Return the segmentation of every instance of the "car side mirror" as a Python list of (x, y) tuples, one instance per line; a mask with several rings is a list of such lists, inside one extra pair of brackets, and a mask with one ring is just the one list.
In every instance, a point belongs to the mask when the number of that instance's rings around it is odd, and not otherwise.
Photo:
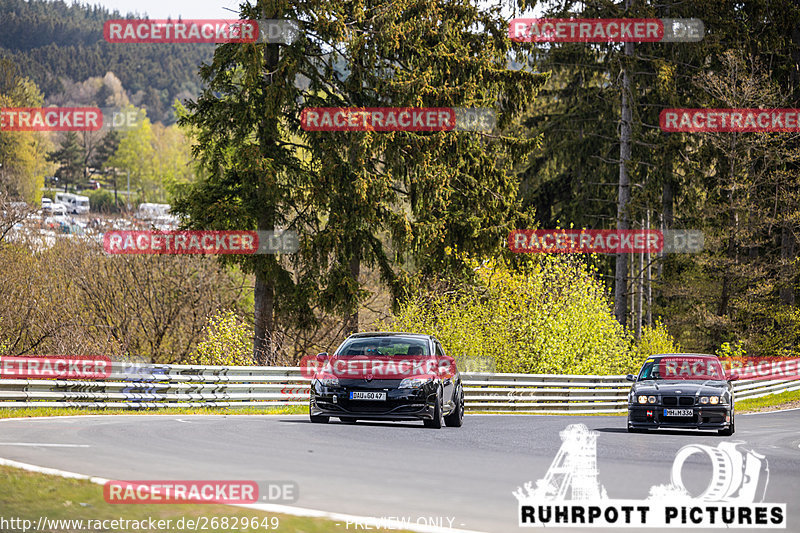
[(328, 355), (330, 355), (326, 352), (320, 352), (322, 353), (318, 353), (316, 356), (317, 361), (322, 362), (326, 361), (328, 359)]
[(628, 381), (634, 382), (636, 381), (636, 377), (635, 376), (631, 374), (627, 374), (625, 378)]

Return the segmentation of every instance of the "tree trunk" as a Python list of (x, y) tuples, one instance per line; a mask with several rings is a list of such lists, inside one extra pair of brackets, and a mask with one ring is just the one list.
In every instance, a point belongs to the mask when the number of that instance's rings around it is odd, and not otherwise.
[(781, 303), (788, 305), (795, 305), (794, 279), (794, 268), (792, 263), (795, 258), (795, 238), (788, 224), (785, 221), (781, 231), (781, 256), (780, 297)]
[[(257, 363), (261, 365), (274, 364), (274, 326), (275, 289), (274, 280), (270, 279), (266, 265), (270, 261), (275, 259), (271, 257), (264, 257), (257, 265), (255, 269), (253, 354)], [(273, 83), (273, 73), (277, 70), (279, 56), (279, 44), (266, 44), (264, 55), (264, 80), (265, 90)], [(265, 116), (260, 127), (260, 141), (261, 155), (267, 157), (269, 148), (277, 141), (274, 137), (277, 131), (276, 117)], [(273, 206), (264, 205), (258, 223), (258, 231), (274, 231), (274, 218), (272, 214)], [(265, 19), (277, 18), (278, 13), (268, 13), (265, 6)]]
[[(632, 113), (629, 100), (631, 84), (627, 66), (623, 66), (620, 141), (620, 153), (617, 216), (617, 230), (629, 230), (629, 220), (628, 205), (630, 198), (630, 181), (628, 165), (631, 157), (631, 131)], [(627, 297), (626, 293), (628, 273), (627, 268), (628, 259), (627, 254), (619, 253), (616, 256), (614, 297), (614, 313), (617, 321), (625, 326), (627, 322)], [(625, 55), (628, 59), (633, 56), (633, 43), (625, 43)], [(625, 4), (626, 10), (631, 7), (632, 0), (626, 0)]]
[(672, 154), (668, 151), (665, 163), (665, 178), (663, 184), (662, 199), (661, 199), (664, 224), (664, 229), (672, 229), (674, 216), (674, 194), (673, 167)]
[(636, 295), (637, 293), (636, 306), (635, 337), (637, 341), (641, 340), (643, 317), (644, 282), (644, 252), (638, 254), (638, 265), (636, 277), (637, 286)]
[(274, 330), (274, 286), (263, 271), (256, 269), (255, 292), (254, 291), (255, 311), (254, 348), (254, 359), (260, 365), (266, 365), (273, 362), (273, 349), (272, 334)]
[(729, 185), (727, 195), (729, 214), (729, 232), (726, 247), (726, 254), (728, 261), (728, 265), (724, 270), (722, 276), (722, 286), (717, 316), (724, 316), (728, 313), (728, 309), (733, 289), (733, 271), (737, 262), (736, 237), (738, 226), (738, 215), (735, 204), (735, 157), (734, 146), (735, 142), (731, 139), (729, 154), (730, 159), (729, 166)]
[[(346, 317), (345, 332), (348, 335), (358, 332), (359, 324), (359, 317), (358, 302), (356, 302), (353, 312)], [(350, 261), (349, 265), (351, 278), (358, 287), (360, 271), (360, 254), (356, 251)]]
[[(648, 327), (652, 327), (652, 273), (651, 269), (652, 261), (652, 256), (648, 249), (646, 260), (647, 264), (646, 271), (646, 288), (647, 310), (646, 320)], [(648, 208), (647, 215), (646, 226), (649, 231), (651, 229), (650, 212)]]

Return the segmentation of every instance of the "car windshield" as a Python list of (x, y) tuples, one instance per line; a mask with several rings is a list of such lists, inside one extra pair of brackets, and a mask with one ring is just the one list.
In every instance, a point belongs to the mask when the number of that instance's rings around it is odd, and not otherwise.
[(677, 356), (650, 360), (646, 361), (639, 374), (638, 380), (680, 379), (685, 380), (724, 380), (724, 374), (719, 361), (712, 358), (688, 357)]
[(373, 337), (369, 338), (357, 338), (346, 341), (341, 347), (336, 355), (341, 357), (360, 356), (425, 356), (430, 355), (428, 348), (428, 343), (426, 339), (422, 339), (406, 337)]

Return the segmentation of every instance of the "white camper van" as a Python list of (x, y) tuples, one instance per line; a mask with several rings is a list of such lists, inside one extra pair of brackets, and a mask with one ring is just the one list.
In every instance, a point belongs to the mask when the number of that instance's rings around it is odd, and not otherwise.
[(62, 203), (67, 206), (68, 211), (73, 214), (85, 214), (89, 212), (90, 205), (88, 197), (69, 193), (55, 193), (55, 201), (58, 203)]

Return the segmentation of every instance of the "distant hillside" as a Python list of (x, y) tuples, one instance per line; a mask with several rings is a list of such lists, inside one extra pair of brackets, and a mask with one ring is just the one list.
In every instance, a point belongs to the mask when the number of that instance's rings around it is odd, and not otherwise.
[(81, 82), (91, 77), (103, 77), (110, 71), (121, 81), (133, 104), (145, 107), (151, 120), (168, 124), (174, 122), (172, 104), (176, 98), (181, 99), (198, 95), (200, 88), (197, 71), (202, 62), (211, 62), (215, 45), (205, 44), (174, 45), (170, 44), (110, 44), (103, 40), (102, 32), (104, 20), (126, 17), (98, 6), (68, 5), (62, 1), (26, 0), (0, 0), (0, 56), (5, 56), (17, 63), (23, 73), (37, 83), (47, 99), (52, 100), (73, 82)]

